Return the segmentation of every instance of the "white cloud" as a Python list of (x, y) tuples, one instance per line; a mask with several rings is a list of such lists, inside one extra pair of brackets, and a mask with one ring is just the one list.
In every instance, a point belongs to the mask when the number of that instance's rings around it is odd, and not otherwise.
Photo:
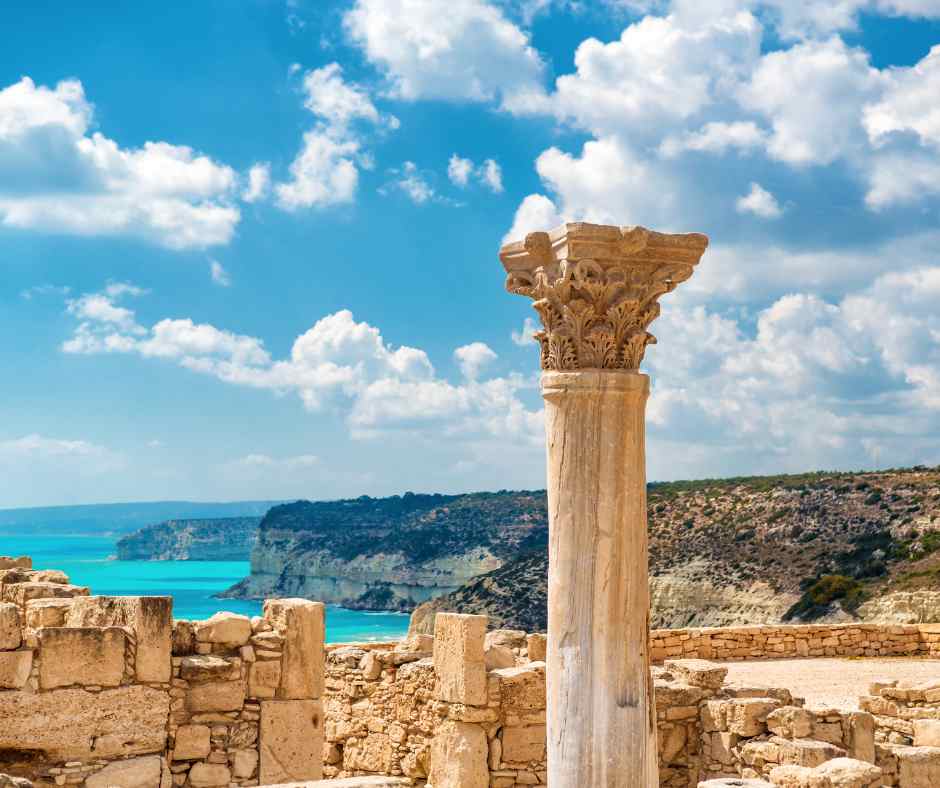
[(28, 301), (38, 296), (51, 295), (65, 296), (71, 292), (70, 286), (57, 286), (49, 284), (42, 284), (23, 289), (20, 293), (21, 298)]
[(99, 457), (106, 454), (107, 450), (103, 447), (87, 441), (52, 438), (33, 433), (19, 438), (13, 439), (0, 440), (0, 458), (28, 460), (36, 458), (79, 457)]
[(764, 146), (767, 133), (752, 121), (720, 122), (708, 122), (699, 130), (665, 138), (659, 147), (660, 154), (668, 158), (673, 158), (685, 151), (707, 152), (714, 154), (722, 154), (731, 149), (747, 151)]
[(278, 205), (285, 210), (294, 211), (301, 208), (322, 207), (353, 202), (358, 185), (359, 167), (370, 167), (371, 158), (363, 151), (362, 139), (354, 127), (357, 122), (380, 125), (390, 129), (397, 128), (398, 122), (394, 117), (381, 115), (366, 92), (361, 87), (344, 82), (341, 68), (336, 62), (306, 73), (304, 78), (305, 106), (317, 119), (313, 128), (304, 134), (302, 148), (290, 166), (291, 180), (275, 185)]
[(389, 81), (392, 95), (405, 100), (434, 99), (482, 102), (498, 101), (506, 108), (534, 100), (540, 95), (544, 64), (523, 31), (507, 19), (499, 8), (483, 0), (452, 0), (445, 9), (435, 0), (357, 0), (343, 21), (353, 42), (360, 46), (368, 59), (384, 71)]
[(518, 346), (522, 347), (536, 344), (536, 340), (534, 336), (535, 332), (539, 330), (539, 326), (534, 319), (530, 317), (526, 317), (521, 331), (512, 330), (511, 337), (512, 342)]
[(0, 224), (25, 230), (92, 236), (129, 235), (175, 249), (201, 248), (228, 243), (241, 216), (234, 202), (237, 179), (235, 171), (186, 146), (147, 141), (141, 148), (125, 149), (99, 132), (88, 133), (94, 112), (78, 80), (65, 80), (50, 90), (26, 77), (0, 91)]
[(436, 197), (435, 191), (424, 174), (420, 172), (414, 162), (406, 161), (400, 170), (393, 170), (391, 174), (395, 175), (394, 185), (408, 196), (411, 201), (417, 205), (423, 204)]
[(739, 198), (736, 202), (736, 210), (740, 213), (750, 213), (761, 218), (768, 219), (779, 218), (783, 212), (774, 195), (755, 182), (751, 182), (749, 193)]
[(513, 224), (503, 239), (503, 244), (522, 240), (531, 232), (551, 230), (560, 225), (563, 220), (554, 202), (543, 194), (532, 194), (525, 197), (515, 213)]
[(455, 152), (451, 157), (448, 163), (448, 176), (452, 183), (460, 187), (464, 187), (468, 185), (469, 179), (474, 169), (474, 164), (472, 160), (460, 157)]
[(486, 188), (495, 194), (502, 193), (504, 189), (502, 179), (502, 169), (498, 162), (491, 158), (486, 159), (478, 167), (471, 159), (459, 157), (455, 152), (451, 157), (448, 163), (448, 176), (452, 183), (461, 188), (465, 188), (473, 178)]
[(270, 190), (270, 184), (271, 180), (269, 163), (259, 163), (254, 165), (249, 169), (248, 178), (248, 183), (242, 193), (242, 199), (248, 203), (255, 203), (265, 198)]
[(868, 173), (869, 189), (865, 197), (866, 204), (873, 210), (881, 210), (891, 205), (915, 202), (925, 196), (940, 194), (940, 158), (921, 151), (913, 151), (908, 153), (898, 152), (879, 154), (872, 159)]
[(920, 62), (911, 68), (894, 68), (887, 71), (888, 86), (879, 100), (864, 107), (864, 125), (872, 142), (877, 146), (883, 145), (892, 135), (903, 132), (910, 132), (916, 135), (922, 144), (940, 148), (940, 87), (940, 45), (936, 45)]
[(497, 355), (487, 344), (480, 342), (475, 342), (459, 347), (454, 351), (454, 357), (464, 377), (470, 380), (476, 380), (483, 369), (497, 359)]
[[(527, 410), (515, 394), (533, 383), (519, 376), (479, 380), (480, 373), (496, 354), (482, 343), (473, 343), (456, 350), (455, 356), (466, 378), (458, 385), (438, 377), (426, 353), (418, 348), (389, 346), (377, 328), (355, 320), (347, 309), (324, 317), (295, 340), (288, 358), (273, 359), (260, 339), (234, 333), (188, 319), (162, 319), (148, 329), (139, 330), (132, 316), (123, 322), (86, 316), (62, 347), (65, 352), (75, 354), (122, 353), (173, 361), (186, 369), (208, 375), (230, 384), (269, 390), (276, 393), (296, 393), (308, 409), (341, 408), (347, 412), (347, 422), (354, 437), (368, 438), (388, 430), (435, 430), (464, 439), (520, 437), (530, 441), (541, 435), (538, 413)], [(89, 294), (86, 298), (107, 298), (106, 294)]]
[(231, 278), (229, 273), (219, 261), (214, 259), (209, 259), (210, 269), (210, 275), (213, 282), (222, 287), (229, 287), (231, 284)]
[(765, 115), (772, 127), (766, 148), (772, 157), (792, 165), (829, 164), (838, 158), (858, 152), (866, 142), (861, 123), (860, 107), (876, 95), (883, 79), (880, 73), (870, 65), (868, 54), (862, 49), (849, 47), (838, 37), (826, 41), (801, 43), (786, 50), (765, 54), (749, 80), (739, 94), (744, 107)]

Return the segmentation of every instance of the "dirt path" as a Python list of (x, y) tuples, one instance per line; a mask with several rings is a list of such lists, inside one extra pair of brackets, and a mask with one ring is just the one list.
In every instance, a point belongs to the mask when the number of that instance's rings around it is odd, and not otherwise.
[(736, 686), (764, 686), (785, 687), (795, 695), (805, 698), (807, 706), (833, 706), (845, 709), (857, 708), (858, 695), (867, 694), (868, 685), (872, 680), (885, 678), (921, 681), (940, 678), (940, 660), (897, 658), (872, 658), (858, 659), (819, 658), (809, 659), (767, 660), (747, 662), (722, 662), (729, 669), (728, 682)]

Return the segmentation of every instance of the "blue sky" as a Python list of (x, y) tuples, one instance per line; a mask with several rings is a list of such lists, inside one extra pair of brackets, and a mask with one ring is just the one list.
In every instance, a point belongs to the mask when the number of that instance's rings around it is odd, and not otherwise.
[(559, 0), (344, 0), (152, 5), (7, 3), (0, 66), (0, 350), (0, 506), (154, 499), (318, 498), (402, 492), (541, 487), (544, 471), (536, 348), (528, 335), (534, 314), (526, 301), (503, 292), (498, 244), (569, 219), (708, 233), (713, 242), (694, 278), (666, 300), (645, 365), (654, 382), (649, 411), (649, 476), (656, 479), (940, 462), (940, 229), (940, 2), (936, 0), (642, 0), (578, 3)]

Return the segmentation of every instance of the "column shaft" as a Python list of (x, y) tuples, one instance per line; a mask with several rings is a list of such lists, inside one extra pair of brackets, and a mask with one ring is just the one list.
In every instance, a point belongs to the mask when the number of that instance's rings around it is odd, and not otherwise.
[(649, 669), (648, 635), (649, 619), (645, 453), (645, 407), (649, 386), (648, 376), (631, 371), (590, 370), (542, 373), (542, 390), (546, 405), (548, 492), (550, 527), (548, 603), (547, 716), (549, 785), (553, 788), (655, 788), (658, 784), (655, 715)]

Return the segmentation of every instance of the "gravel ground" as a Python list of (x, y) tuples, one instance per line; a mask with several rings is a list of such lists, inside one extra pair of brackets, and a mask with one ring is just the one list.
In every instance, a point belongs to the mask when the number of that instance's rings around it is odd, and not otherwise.
[(856, 709), (858, 696), (866, 694), (869, 683), (873, 680), (885, 678), (921, 681), (940, 678), (940, 660), (899, 658), (871, 658), (857, 659), (818, 658), (810, 659), (768, 660), (745, 662), (722, 662), (729, 670), (727, 682), (736, 686), (767, 686), (788, 688), (795, 696), (805, 697), (807, 707), (832, 706), (845, 709)]

